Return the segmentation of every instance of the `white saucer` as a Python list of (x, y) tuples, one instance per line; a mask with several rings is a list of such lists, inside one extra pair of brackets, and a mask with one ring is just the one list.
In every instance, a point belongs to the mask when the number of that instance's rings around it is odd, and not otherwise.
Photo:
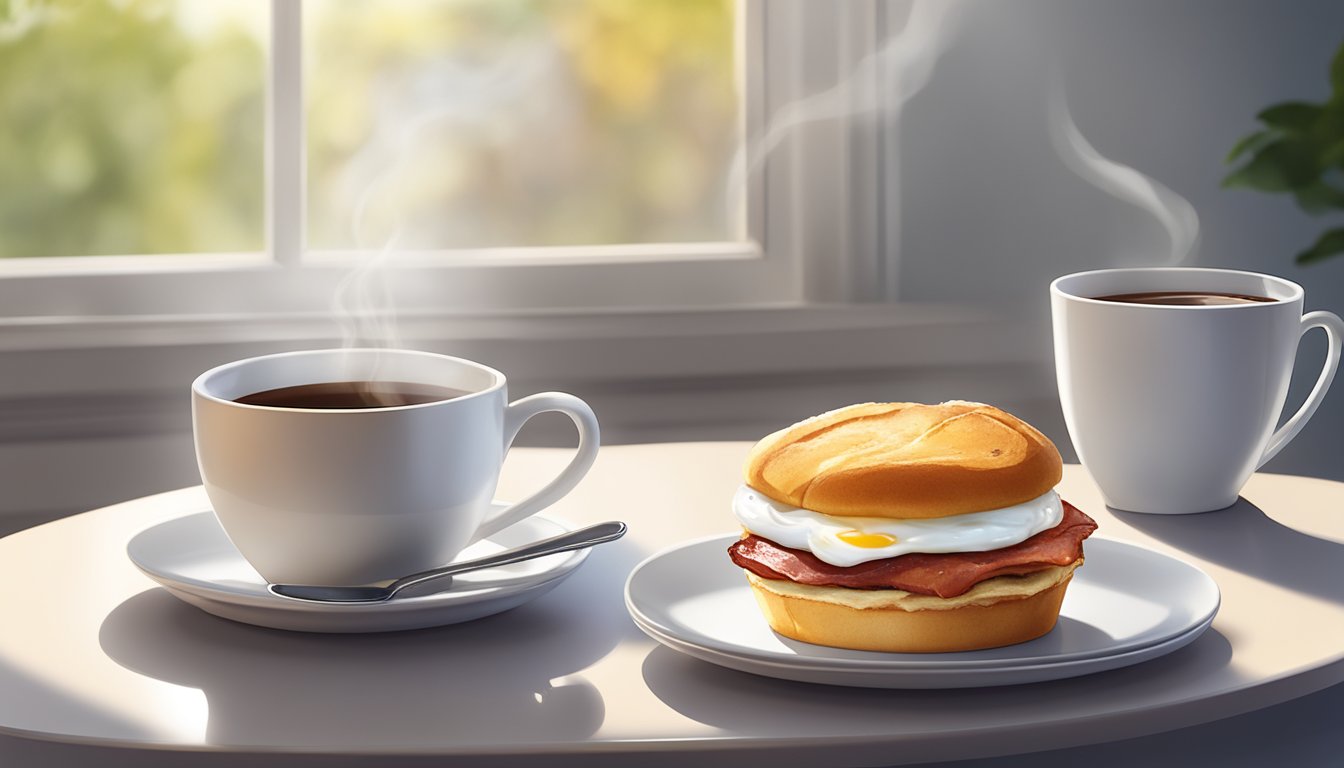
[(626, 605), (637, 625), (649, 636), (673, 649), (719, 665), (766, 676), (839, 685), (888, 688), (946, 688), (1014, 684), (1071, 677), (1125, 666), (1161, 656), (1192, 642), (1210, 626), (1220, 603), (1219, 589), (1208, 575), (1187, 563), (1137, 546), (1105, 539), (1090, 539), (1084, 544), (1088, 562), (1074, 574), (1056, 628), (1042, 638), (1022, 644), (980, 651), (937, 654), (906, 654), (853, 651), (797, 642), (773, 633), (761, 615), (741, 570), (729, 560), (726, 550), (738, 536), (728, 535), (687, 543), (652, 556), (635, 568), (626, 584)]
[[(535, 599), (559, 584), (587, 558), (588, 549), (556, 554), (524, 562), (455, 576), (450, 589), (439, 593), (399, 598), (383, 603), (359, 604), (332, 604), (308, 602), (276, 596), (267, 590), (267, 582), (252, 568), (231, 543), (210, 510), (156, 524), (131, 538), (126, 550), (134, 565), (179, 599), (222, 618), (265, 627), (310, 632), (351, 633), (414, 629), (464, 622), (501, 612)], [(465, 549), (457, 559), (473, 559), (573, 530), (573, 525), (551, 518), (535, 515)]]

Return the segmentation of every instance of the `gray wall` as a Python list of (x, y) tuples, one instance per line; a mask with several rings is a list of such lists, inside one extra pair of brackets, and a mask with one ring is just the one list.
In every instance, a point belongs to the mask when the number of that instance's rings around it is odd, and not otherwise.
[[(1041, 360), (1049, 357), (1047, 284), (1054, 276), (1084, 269), (1157, 263), (1166, 258), (1168, 238), (1151, 215), (1090, 185), (1066, 167), (1050, 141), (1047, 102), (1055, 82), (1063, 87), (1075, 123), (1098, 153), (1148, 174), (1189, 200), (1200, 215), (1202, 244), (1191, 264), (1271, 272), (1299, 282), (1306, 290), (1306, 307), (1344, 313), (1344, 257), (1309, 267), (1295, 267), (1292, 254), (1312, 243), (1330, 220), (1307, 217), (1286, 197), (1220, 188), (1226, 154), (1237, 139), (1258, 127), (1253, 115), (1270, 104), (1291, 99), (1323, 100), (1329, 93), (1327, 74), (1332, 54), (1344, 40), (1344, 4), (1334, 0), (1010, 0), (972, 0), (964, 5), (959, 34), (939, 63), (928, 86), (911, 100), (899, 125), (901, 223), (898, 286), (903, 299), (1000, 302), (1030, 311)], [(1334, 392), (1304, 431), (1266, 470), (1344, 478), (1344, 385)], [(1323, 334), (1314, 330), (1302, 346), (1288, 407), (1295, 408), (1314, 382), (1325, 352)]]

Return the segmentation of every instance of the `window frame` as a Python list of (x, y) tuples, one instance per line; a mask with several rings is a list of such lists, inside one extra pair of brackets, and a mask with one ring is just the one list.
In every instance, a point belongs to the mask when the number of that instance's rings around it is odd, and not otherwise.
[[(879, 300), (889, 295), (881, 206), (882, 127), (860, 117), (802, 124), (763, 159), (758, 173), (748, 174), (745, 242), (510, 248), (399, 253), (384, 277), (396, 311), (464, 313), (549, 310), (595, 311), (791, 305)], [(117, 316), (204, 317), (307, 315), (328, 310), (335, 287), (353, 264), (339, 254), (304, 250), (305, 147), (301, 0), (270, 0), (272, 45), (268, 55), (265, 180), (266, 250), (263, 254), (205, 254), (0, 260), (0, 317), (93, 317)], [(750, 154), (769, 113), (829, 86), (875, 49), (885, 31), (888, 0), (857, 0), (837, 5), (795, 0), (742, 0), (739, 6), (745, 134)], [(852, 99), (876, 99), (876, 94), (853, 94)]]

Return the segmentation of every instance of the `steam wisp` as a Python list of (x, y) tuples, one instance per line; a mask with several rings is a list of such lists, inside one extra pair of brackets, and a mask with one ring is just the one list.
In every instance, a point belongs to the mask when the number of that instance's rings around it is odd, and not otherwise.
[(1194, 207), (1184, 198), (1163, 184), (1133, 168), (1104, 157), (1088, 142), (1072, 119), (1062, 87), (1055, 87), (1051, 93), (1049, 122), (1051, 139), (1057, 153), (1069, 168), (1088, 183), (1114, 197), (1137, 206), (1154, 217), (1165, 231), (1170, 244), (1165, 263), (1172, 266), (1188, 263), (1194, 256), (1199, 246), (1199, 219)]
[(726, 186), (730, 198), (742, 188), (746, 178), (759, 172), (762, 162), (800, 127), (811, 123), (860, 115), (886, 113), (898, 116), (908, 100), (920, 92), (929, 82), (936, 63), (955, 35), (962, 4), (961, 0), (915, 0), (903, 30), (887, 40), (879, 50), (862, 58), (840, 81), (828, 89), (790, 102), (771, 115), (765, 128), (745, 142), (732, 161)]
[(424, 171), (419, 161), (428, 134), (451, 127), (457, 136), (493, 129), (495, 118), (515, 107), (521, 98), (538, 90), (538, 83), (554, 70), (554, 51), (545, 46), (514, 45), (486, 65), (469, 65), (445, 59), (422, 71), (407, 92), (403, 103), (385, 103), (376, 111), (380, 117), (373, 136), (343, 170), (342, 188), (358, 190), (353, 207), (352, 231), (359, 262), (340, 282), (331, 301), (332, 312), (342, 328), (345, 347), (401, 347), (392, 292), (387, 281), (387, 270), (409, 232), (398, 194), (412, 173)]

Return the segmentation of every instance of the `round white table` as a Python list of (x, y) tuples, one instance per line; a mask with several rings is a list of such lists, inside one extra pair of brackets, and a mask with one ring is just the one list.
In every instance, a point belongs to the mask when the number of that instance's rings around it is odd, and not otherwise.
[[(687, 443), (607, 447), (580, 488), (547, 513), (579, 524), (621, 518), (631, 525), (627, 538), (594, 550), (586, 563), (556, 590), (515, 610), (466, 624), (408, 632), (367, 635), (302, 634), (231, 623), (181, 603), (142, 575), (125, 557), (126, 541), (149, 525), (208, 508), (201, 488), (191, 488), (130, 501), (18, 532), (0, 541), (0, 764), (199, 765), (590, 765), (663, 764), (880, 765), (999, 756), (1112, 742), (1236, 716), (1320, 691), (1344, 680), (1344, 483), (1271, 474), (1253, 477), (1236, 507), (1199, 516), (1159, 517), (1108, 511), (1083, 469), (1067, 466), (1060, 493), (1099, 521), (1099, 536), (1142, 544), (1200, 566), (1219, 583), (1224, 601), (1213, 627), (1189, 647), (1138, 666), (1067, 680), (998, 688), (914, 691), (839, 688), (769, 679), (721, 668), (661, 647), (635, 629), (622, 604), (622, 585), (633, 566), (652, 553), (691, 538), (736, 530), (728, 508), (748, 443)], [(516, 449), (509, 458), (498, 496), (516, 498), (555, 473), (570, 455), (564, 450)]]

